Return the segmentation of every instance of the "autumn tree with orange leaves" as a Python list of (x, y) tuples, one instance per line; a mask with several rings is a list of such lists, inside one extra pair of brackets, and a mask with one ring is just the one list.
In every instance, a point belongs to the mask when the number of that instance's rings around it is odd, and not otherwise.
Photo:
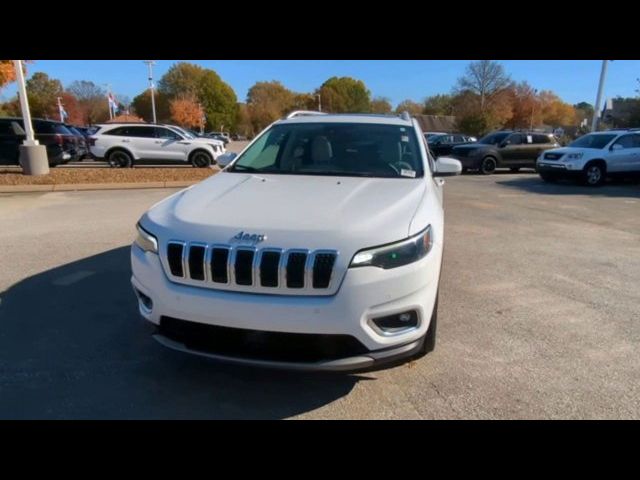
[(203, 121), (203, 117), (204, 117), (202, 108), (193, 96), (185, 96), (185, 97), (173, 99), (170, 103), (170, 107), (171, 119), (177, 124), (183, 127), (190, 128), (200, 128), (204, 126)]

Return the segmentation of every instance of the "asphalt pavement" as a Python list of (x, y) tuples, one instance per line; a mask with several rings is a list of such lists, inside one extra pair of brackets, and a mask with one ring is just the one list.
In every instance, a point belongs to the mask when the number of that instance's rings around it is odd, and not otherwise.
[(538, 418), (640, 418), (640, 184), (617, 183), (596, 190), (569, 184), (547, 185), (532, 173), (485, 176), (468, 175), (447, 180), (445, 249), (436, 350), (421, 360), (385, 370), (358, 375), (293, 373), (230, 366), (164, 349), (151, 338), (149, 326), (137, 315), (136, 301), (130, 286), (129, 246), (134, 237), (134, 226), (143, 211), (175, 190), (147, 190), (0, 194), (0, 418), (319, 418), (323, 419)]

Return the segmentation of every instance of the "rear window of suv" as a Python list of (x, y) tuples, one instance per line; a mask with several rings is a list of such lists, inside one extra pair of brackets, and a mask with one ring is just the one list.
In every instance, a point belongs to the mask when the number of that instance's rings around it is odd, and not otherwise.
[(36, 134), (53, 134), (68, 135), (73, 136), (74, 134), (62, 124), (58, 123), (34, 120), (33, 123), (33, 127)]

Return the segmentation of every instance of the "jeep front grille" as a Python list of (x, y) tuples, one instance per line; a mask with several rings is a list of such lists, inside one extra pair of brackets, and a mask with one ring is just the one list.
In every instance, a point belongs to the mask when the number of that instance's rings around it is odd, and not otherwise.
[(245, 246), (225, 245), (178, 241), (173, 240), (167, 244), (165, 260), (169, 278), (175, 282), (215, 289), (269, 293), (295, 293), (300, 294), (326, 291), (333, 287), (335, 266), (338, 253), (333, 250), (316, 250), (264, 248)]

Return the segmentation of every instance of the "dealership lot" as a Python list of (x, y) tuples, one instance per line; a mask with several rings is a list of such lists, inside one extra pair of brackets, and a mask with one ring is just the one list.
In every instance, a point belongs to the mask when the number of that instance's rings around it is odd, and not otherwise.
[(150, 338), (150, 328), (138, 317), (136, 301), (130, 287), (129, 246), (134, 236), (134, 223), (147, 208), (174, 190), (145, 190), (31, 194), (0, 194), (0, 411), (0, 418), (579, 418), (640, 418), (640, 185), (618, 183), (595, 189), (566, 184), (544, 184), (536, 174), (502, 174), (487, 177), (467, 175), (446, 181), (446, 242), (436, 351), (421, 360), (384, 371), (347, 375), (278, 372), (227, 366), (166, 350)]

